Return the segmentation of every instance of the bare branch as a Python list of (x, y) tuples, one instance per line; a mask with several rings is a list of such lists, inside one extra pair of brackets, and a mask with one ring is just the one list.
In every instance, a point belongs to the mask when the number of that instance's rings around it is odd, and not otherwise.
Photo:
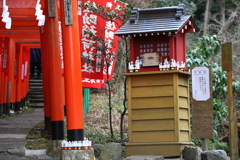
[(240, 14), (240, 3), (239, 3), (236, 8), (235, 11), (232, 12), (232, 13), (225, 23), (222, 27), (221, 29), (218, 33), (218, 35), (223, 42), (227, 41), (225, 36), (227, 32), (231, 27), (234, 23), (236, 19)]

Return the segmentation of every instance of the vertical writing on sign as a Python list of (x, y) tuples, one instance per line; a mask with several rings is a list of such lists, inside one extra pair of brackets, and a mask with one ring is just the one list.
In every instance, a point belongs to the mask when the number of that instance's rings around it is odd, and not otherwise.
[(55, 6), (55, 0), (48, 0), (48, 10), (49, 18), (55, 18), (56, 17)]
[(3, 68), (6, 69), (7, 67), (7, 50), (4, 50), (4, 52), (3, 57), (4, 55), (3, 60)]
[(72, 19), (72, 7), (71, 0), (64, 0), (64, 5), (65, 19), (65, 25), (72, 25), (73, 24)]
[(209, 70), (208, 68), (203, 66), (204, 67), (195, 67), (192, 71), (192, 94), (194, 99), (198, 101), (205, 101), (209, 99), (210, 97), (210, 93), (209, 76)]

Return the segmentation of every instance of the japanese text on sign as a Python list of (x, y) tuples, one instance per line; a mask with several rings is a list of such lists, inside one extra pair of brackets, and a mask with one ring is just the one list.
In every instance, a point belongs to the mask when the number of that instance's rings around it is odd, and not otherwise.
[(4, 50), (4, 52), (3, 57), (4, 55), (3, 60), (3, 68), (7, 68), (7, 50)]
[(73, 24), (72, 19), (72, 13), (71, 0), (64, 0), (64, 4), (65, 18), (65, 25), (72, 25)]
[[(80, 17), (80, 27), (81, 49), (81, 57), (82, 63), (81, 67), (82, 75), (82, 81), (83, 87), (88, 88), (99, 88), (103, 87), (107, 79), (111, 80), (114, 72), (114, 68), (118, 46), (118, 42), (119, 38), (116, 36), (114, 34), (119, 27), (116, 23), (121, 24), (120, 20), (114, 19), (110, 21), (98, 15), (93, 12), (87, 7), (83, 7), (78, 9)], [(94, 0), (90, 1), (86, 0), (82, 0), (84, 1), (78, 2), (84, 6), (88, 6), (89, 5), (94, 8), (98, 10), (102, 9), (106, 12), (111, 11), (121, 11), (124, 6), (123, 4), (114, 0)]]
[(205, 101), (209, 99), (210, 97), (210, 91), (209, 74), (209, 68), (202, 66), (204, 67), (195, 67), (192, 71), (192, 92), (193, 98), (197, 101)]

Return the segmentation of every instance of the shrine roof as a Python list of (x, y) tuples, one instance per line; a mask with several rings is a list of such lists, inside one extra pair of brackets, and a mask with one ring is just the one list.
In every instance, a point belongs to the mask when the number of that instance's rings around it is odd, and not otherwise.
[[(195, 23), (190, 15), (188, 15), (188, 11), (185, 5), (183, 4), (179, 4), (178, 6), (168, 7), (159, 8), (145, 9), (134, 8), (131, 12), (131, 16), (130, 20), (123, 25), (123, 26), (114, 34), (119, 36), (122, 35), (126, 35), (146, 33), (152, 33), (171, 32), (177, 32), (182, 29), (183, 25), (184, 27), (188, 21), (192, 21), (187, 25), (186, 29), (189, 28), (195, 29), (196, 27)], [(193, 22), (193, 24), (190, 23)]]

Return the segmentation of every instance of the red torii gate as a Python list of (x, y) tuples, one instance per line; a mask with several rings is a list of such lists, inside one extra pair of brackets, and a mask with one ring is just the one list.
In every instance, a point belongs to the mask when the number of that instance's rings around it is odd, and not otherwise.
[[(48, 126), (51, 121), (51, 128), (46, 128), (52, 131), (52, 140), (64, 140), (64, 94), (65, 96), (65, 100), (67, 120), (68, 140), (73, 141), (83, 140), (84, 122), (82, 102), (82, 85), (80, 53), (80, 49), (77, 7), (77, 0), (73, 1), (70, 6), (72, 10), (71, 14), (72, 18), (72, 25), (65, 25), (64, 6), (64, 0), (41, 0), (40, 2), (42, 6), (43, 13), (46, 17), (45, 25), (43, 27), (39, 27), (35, 14), (35, 7), (38, 0), (7, 0), (6, 4), (9, 8), (10, 16), (12, 19), (12, 26), (10, 30), (5, 29), (5, 23), (0, 23), (0, 37), (3, 37), (8, 40), (7, 57), (6, 61), (2, 55), (2, 62), (7, 61), (7, 72), (1, 67), (0, 81), (1, 87), (0, 103), (4, 109), (11, 104), (15, 105), (15, 111), (19, 111), (22, 106), (28, 90), (21, 91), (22, 87), (27, 84), (27, 79), (22, 81), (22, 77), (20, 76), (23, 72), (21, 65), (22, 59), (21, 53), (26, 52), (26, 49), (32, 47), (36, 48), (41, 45), (42, 56), (44, 97), (44, 113), (47, 127)], [(64, 59), (64, 73), (65, 89), (62, 85), (63, 78), (61, 69), (60, 54), (59, 32), (58, 21), (61, 20), (62, 28)], [(54, 16), (50, 18), (49, 15), (49, 9)], [(2, 2), (0, 2), (0, 12), (2, 12)], [(7, 103), (7, 94), (10, 97)], [(16, 68), (18, 68), (16, 77)], [(17, 66), (14, 62), (17, 61)]]

